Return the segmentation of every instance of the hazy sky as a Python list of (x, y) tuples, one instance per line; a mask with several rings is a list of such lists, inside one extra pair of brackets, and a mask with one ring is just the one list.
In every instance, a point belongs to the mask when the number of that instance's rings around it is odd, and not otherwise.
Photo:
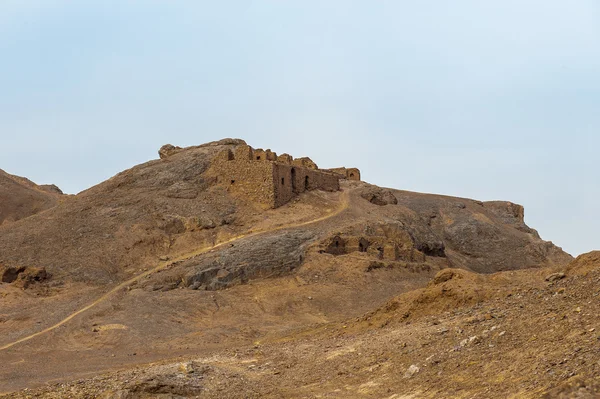
[(600, 3), (596, 0), (403, 1), (399, 0), (241, 1), (110, 1), (1, 0), (0, 9), (0, 167), (10, 173), (26, 176), (39, 183), (53, 183), (74, 194), (138, 163), (154, 159), (161, 144), (193, 145), (226, 137), (241, 137), (254, 146), (313, 158), (321, 167), (359, 166), (366, 181), (388, 187), (490, 200), (504, 199), (525, 205), (527, 223), (573, 255), (600, 248), (600, 30)]

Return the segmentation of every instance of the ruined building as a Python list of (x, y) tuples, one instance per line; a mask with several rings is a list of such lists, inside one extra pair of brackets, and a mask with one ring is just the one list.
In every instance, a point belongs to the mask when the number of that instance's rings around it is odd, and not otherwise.
[(329, 237), (322, 242), (320, 252), (327, 253), (337, 256), (355, 253), (363, 253), (374, 258), (385, 261), (403, 261), (412, 262), (425, 260), (425, 256), (446, 257), (443, 242), (434, 252), (421, 245), (415, 245), (414, 240), (401, 223), (383, 223), (379, 225), (357, 225)]
[(270, 208), (276, 208), (285, 204), (298, 194), (307, 191), (317, 189), (327, 191), (336, 191), (340, 189), (339, 180), (344, 179), (360, 180), (360, 171), (356, 168), (351, 169), (341, 168), (329, 170), (321, 170), (310, 158), (301, 158), (295, 159), (287, 154), (278, 155), (270, 150), (254, 149), (247, 145), (239, 145), (233, 150), (227, 149), (218, 154), (211, 167), (212, 173), (216, 176), (218, 184), (227, 186), (230, 191), (242, 194), (247, 198)]
[(361, 180), (360, 171), (359, 169), (355, 168), (349, 168), (341, 167), (343, 168), (338, 168), (328, 169), (328, 170), (341, 176), (343, 179), (359, 181)]

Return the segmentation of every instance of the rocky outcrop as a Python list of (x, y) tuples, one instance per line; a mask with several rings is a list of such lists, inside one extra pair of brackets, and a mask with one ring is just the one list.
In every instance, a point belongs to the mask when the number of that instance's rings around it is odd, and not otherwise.
[(45, 268), (27, 267), (4, 267), (0, 266), (0, 281), (3, 283), (12, 284), (16, 287), (24, 289), (28, 288), (33, 284), (39, 283), (45, 281), (50, 277)]
[(262, 237), (250, 238), (233, 245), (217, 254), (207, 256), (185, 262), (182, 267), (188, 271), (182, 279), (184, 287), (194, 289), (218, 290), (259, 278), (282, 276), (291, 272), (302, 264), (306, 247), (315, 237), (315, 233), (310, 231), (293, 231)]
[(520, 205), (505, 201), (488, 201), (483, 203), (483, 207), (488, 210), (504, 223), (512, 226), (521, 231), (532, 234), (539, 238), (539, 235), (537, 231), (527, 226), (524, 221), (524, 207)]
[(419, 250), (433, 254), (443, 252), (452, 265), (469, 269), (481, 273), (492, 273), (504, 270), (513, 270), (534, 267), (567, 265), (573, 258), (551, 242), (542, 240), (535, 230), (529, 228), (524, 222), (524, 211), (522, 206), (505, 201), (483, 202), (463, 198), (395, 191), (395, 195), (398, 199), (398, 208), (408, 210), (408, 214), (399, 210), (399, 218), (405, 225)]
[(172, 144), (166, 144), (161, 147), (158, 152), (160, 158), (163, 159), (167, 158), (181, 151), (182, 149), (181, 147), (170, 145)]
[(245, 283), (253, 279), (278, 277), (289, 274), (302, 264), (307, 246), (315, 239), (315, 232), (308, 230), (298, 230), (248, 238), (227, 246), (219, 251), (206, 254), (179, 263), (169, 272), (161, 273), (144, 284), (147, 289), (167, 291), (178, 287), (183, 287), (194, 290), (218, 290)]
[(397, 204), (398, 202), (397, 198), (394, 195), (391, 190), (386, 189), (375, 186), (369, 186), (361, 191), (361, 197), (372, 203), (376, 205), (383, 206), (393, 204)]

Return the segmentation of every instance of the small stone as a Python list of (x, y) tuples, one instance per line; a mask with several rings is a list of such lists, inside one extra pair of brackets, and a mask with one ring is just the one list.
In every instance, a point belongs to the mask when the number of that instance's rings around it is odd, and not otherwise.
[(501, 337), (505, 335), (506, 331), (503, 331), (499, 333), (498, 336), (499, 337)]
[(559, 272), (555, 273), (553, 273), (547, 276), (546, 276), (545, 280), (551, 282), (559, 280), (565, 278), (565, 273)]
[(580, 307), (578, 307), (574, 309), (574, 312), (579, 313), (582, 311)]
[(192, 362), (184, 362), (186, 363), (181, 363), (179, 366), (179, 371), (184, 374), (191, 374), (195, 372)]
[(473, 336), (469, 338), (469, 344), (476, 344), (480, 342), (480, 338), (477, 336)]
[(420, 371), (420, 369), (419, 367), (415, 365), (411, 365), (405, 373), (404, 376), (404, 378), (411, 378)]

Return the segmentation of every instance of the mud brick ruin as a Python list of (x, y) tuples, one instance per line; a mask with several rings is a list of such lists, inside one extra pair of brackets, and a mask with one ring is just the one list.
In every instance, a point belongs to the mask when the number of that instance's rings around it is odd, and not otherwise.
[(311, 190), (338, 191), (340, 188), (339, 179), (360, 180), (360, 171), (355, 168), (339, 168), (327, 170), (322, 170), (308, 157), (295, 159), (287, 154), (278, 155), (270, 150), (255, 149), (247, 145), (239, 145), (233, 151), (229, 149), (222, 151), (215, 159), (211, 168), (217, 179), (218, 184), (227, 186), (230, 191), (242, 194), (252, 201), (262, 204), (266, 207), (275, 208), (282, 206), (300, 193)]
[(425, 258), (424, 253), (418, 250), (414, 246), (413, 241), (409, 234), (396, 224), (383, 224), (377, 227), (367, 226), (366, 230), (361, 233), (349, 231), (341, 232), (330, 237), (321, 243), (321, 248), (320, 252), (328, 253), (336, 256), (349, 254), (355, 252), (365, 253), (380, 260), (391, 261), (424, 261)]

